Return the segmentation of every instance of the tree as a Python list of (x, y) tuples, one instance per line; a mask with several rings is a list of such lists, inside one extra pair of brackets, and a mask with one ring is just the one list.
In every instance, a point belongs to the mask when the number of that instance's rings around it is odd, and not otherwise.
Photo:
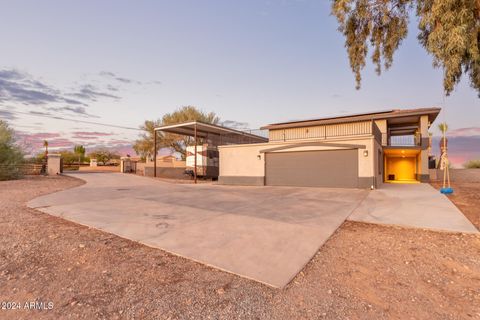
[(18, 165), (23, 162), (23, 153), (21, 149), (15, 144), (15, 137), (13, 129), (9, 128), (7, 122), (0, 120), (0, 180), (7, 180), (19, 178), (21, 175)]
[(44, 158), (46, 159), (48, 155), (48, 145), (49, 145), (47, 140), (44, 140), (43, 143), (43, 145), (45, 148)]
[(90, 158), (96, 158), (98, 162), (103, 163), (101, 164), (106, 165), (110, 160), (114, 159), (118, 159), (121, 157), (115, 152), (113, 152), (107, 149), (99, 149), (91, 152), (89, 155)]
[(85, 161), (85, 153), (86, 151), (84, 146), (80, 145), (75, 145), (73, 150), (75, 155), (76, 155), (78, 159), (78, 163), (80, 164), (80, 163)]
[(469, 169), (480, 169), (480, 160), (471, 160), (467, 162), (463, 165), (463, 167)]
[(370, 47), (374, 49), (371, 58), (376, 67), (377, 74), (381, 74), (382, 68), (389, 69), (393, 62), (393, 55), (407, 35), (409, 18), (414, 11), (419, 21), (418, 27), (420, 31), (417, 39), (427, 52), (433, 56), (433, 67), (443, 69), (443, 86), (445, 92), (448, 96), (460, 80), (463, 73), (469, 76), (471, 85), (478, 93), (480, 98), (480, 0), (332, 0), (332, 14), (336, 16), (339, 24), (339, 31), (343, 33), (352, 71), (354, 72), (358, 90), (361, 82), (361, 70), (365, 67), (367, 54)]
[(69, 151), (61, 151), (60, 154), (64, 164), (67, 165), (72, 165), (76, 163), (79, 159), (77, 154), (75, 152)]
[(151, 158), (153, 157), (154, 147), (154, 128), (162, 125), (162, 121), (159, 119), (154, 121), (146, 120), (140, 127), (144, 132), (139, 139), (134, 142), (133, 148), (135, 151), (142, 159)]
[[(213, 112), (206, 113), (193, 106), (185, 106), (171, 113), (165, 114), (162, 118), (155, 121), (146, 121), (140, 128), (146, 132), (140, 136), (142, 137), (134, 143), (133, 149), (143, 158), (153, 157), (154, 143), (154, 128), (159, 126), (179, 123), (197, 120), (206, 123), (217, 124), (220, 120), (218, 116)], [(171, 149), (176, 152), (180, 153), (183, 160), (186, 156), (186, 146), (193, 144), (193, 138), (191, 137), (167, 133), (157, 135), (157, 146), (164, 146)]]
[(448, 124), (445, 122), (441, 122), (443, 123), (438, 124), (438, 129), (443, 133), (441, 134), (445, 134), (448, 130)]

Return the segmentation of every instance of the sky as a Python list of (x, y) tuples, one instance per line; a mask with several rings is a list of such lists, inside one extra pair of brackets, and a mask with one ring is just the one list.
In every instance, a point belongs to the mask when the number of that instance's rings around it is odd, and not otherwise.
[[(241, 128), (258, 128), (269, 123), (384, 110), (438, 106), (443, 108), (438, 121), (446, 121), (450, 127), (452, 159), (459, 164), (471, 158), (480, 158), (480, 100), (465, 77), (449, 97), (443, 99), (442, 70), (432, 68), (432, 59), (418, 43), (415, 18), (411, 20), (409, 35), (395, 54), (393, 67), (377, 77), (370, 62), (364, 70), (361, 90), (356, 90), (354, 76), (350, 70), (343, 37), (337, 30), (337, 22), (330, 12), (330, 1), (290, 0), (268, 1), (249, 0), (189, 1), (120, 1), (49, 1), (0, 1), (0, 118), (8, 121), (15, 130), (23, 146), (33, 153), (38, 151), (44, 139), (49, 140), (51, 148), (69, 148), (81, 143), (89, 150), (102, 146), (117, 148), (122, 153), (131, 153), (131, 146), (141, 132), (135, 129), (147, 119), (157, 119), (182, 106), (193, 105), (207, 112), (214, 111), (222, 120)], [(111, 124), (118, 127), (101, 126), (85, 122)], [(433, 135), (439, 135), (436, 126), (432, 126)]]

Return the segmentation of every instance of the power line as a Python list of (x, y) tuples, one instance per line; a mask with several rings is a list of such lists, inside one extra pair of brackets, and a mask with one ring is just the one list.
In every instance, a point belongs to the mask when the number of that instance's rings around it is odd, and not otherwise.
[(13, 114), (18, 114), (32, 116), (40, 117), (58, 120), (69, 121), (79, 123), (91, 124), (103, 126), (116, 128), (123, 129), (140, 131), (144, 131), (144, 130), (137, 128), (117, 125), (91, 121), (74, 119), (61, 117), (52, 115), (36, 113), (31, 113), (25, 112), (0, 109), (0, 111), (2, 111)]

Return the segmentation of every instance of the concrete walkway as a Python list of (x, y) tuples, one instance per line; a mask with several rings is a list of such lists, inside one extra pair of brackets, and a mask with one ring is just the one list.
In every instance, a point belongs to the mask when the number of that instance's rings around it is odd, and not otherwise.
[(344, 221), (366, 196), (368, 190), (278, 187), (242, 187), (211, 185), (174, 184), (137, 176), (117, 173), (77, 173), (69, 175), (87, 181), (82, 186), (37, 198), (28, 203), (29, 207), (85, 225), (103, 230), (154, 247), (201, 262), (205, 264), (277, 287), (284, 287), (308, 263), (322, 245)]
[(373, 190), (367, 197), (354, 211), (348, 220), (373, 223), (404, 226), (446, 231), (473, 233), (478, 233), (478, 231), (456, 206), (445, 196), (428, 184), (423, 183), (419, 184), (384, 184), (381, 189)]

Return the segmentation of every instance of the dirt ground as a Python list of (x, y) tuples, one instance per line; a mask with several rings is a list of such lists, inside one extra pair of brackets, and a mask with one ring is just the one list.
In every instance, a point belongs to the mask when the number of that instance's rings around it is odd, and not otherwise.
[[(301, 273), (284, 289), (275, 289), (112, 235), (82, 226), (26, 208), (25, 202), (39, 195), (79, 185), (80, 181), (66, 177), (31, 177), (21, 180), (0, 183), (0, 302), (13, 302), (21, 304), (21, 310), (0, 310), (0, 319), (447, 319), (480, 319), (480, 236), (437, 232), (347, 222), (333, 235)], [(479, 197), (463, 199), (459, 188), (457, 197), (451, 199), (472, 210), (480, 207)], [(31, 301), (45, 302), (46, 310), (25, 310), (24, 304)]]
[[(474, 225), (480, 230), (480, 182), (461, 181), (457, 182), (452, 182), (451, 186), (454, 190), (454, 193), (448, 196), (451, 201), (455, 203), (455, 204)], [(439, 190), (442, 186), (442, 182), (433, 182), (430, 184)]]

